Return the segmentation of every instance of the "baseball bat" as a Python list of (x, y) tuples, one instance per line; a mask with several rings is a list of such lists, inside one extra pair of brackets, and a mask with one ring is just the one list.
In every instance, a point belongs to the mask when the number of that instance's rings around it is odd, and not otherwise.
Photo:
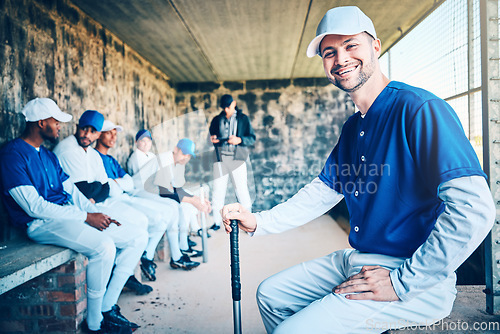
[(231, 282), (232, 288), (233, 310), (233, 316), (234, 334), (242, 334), (241, 323), (241, 308), (240, 304), (241, 298), (240, 270), (239, 258), (239, 254), (238, 233), (239, 233), (238, 220), (232, 220), (230, 225), (232, 230), (230, 233), (230, 241), (231, 263)]

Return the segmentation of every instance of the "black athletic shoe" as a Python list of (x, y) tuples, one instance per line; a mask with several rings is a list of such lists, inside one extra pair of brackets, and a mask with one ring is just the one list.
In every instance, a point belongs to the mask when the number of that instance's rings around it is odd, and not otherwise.
[(125, 329), (129, 328), (131, 332), (136, 330), (140, 326), (135, 323), (131, 322), (122, 315), (120, 311), (120, 307), (115, 304), (110, 311), (103, 312), (103, 321), (104, 323), (102, 327), (106, 330), (108, 328), (112, 330), (117, 328), (125, 328)]
[(186, 255), (182, 255), (182, 256), (179, 260), (175, 261), (171, 258), (170, 264), (171, 268), (175, 269), (179, 269), (190, 270), (200, 265), (200, 262), (191, 261), (191, 259)]
[(216, 231), (220, 229), (221, 227), (218, 225), (214, 223), (210, 228), (211, 229), (214, 231)]
[(153, 289), (152, 287), (141, 283), (132, 275), (133, 276), (130, 276), (125, 285), (125, 287), (136, 292), (137, 295), (144, 295), (150, 293)]
[[(198, 236), (201, 237), (202, 237), (202, 233), (203, 233), (202, 229), (199, 229), (197, 232)], [(207, 233), (207, 238), (210, 238), (211, 236), (208, 232), (207, 230), (206, 235)]]
[(188, 238), (188, 245), (189, 247), (193, 247), (197, 246), (197, 243), (193, 241), (188, 237), (187, 240)]
[(144, 253), (141, 258), (141, 262), (140, 267), (143, 274), (151, 281), (155, 281), (156, 279), (155, 272), (156, 274), (156, 269), (157, 265), (153, 261), (148, 259), (145, 255), (145, 253)]
[(82, 324), (81, 328), (83, 333), (94, 334), (127, 334), (133, 333), (130, 327), (123, 327), (112, 325), (107, 323), (103, 320), (100, 325), (100, 329), (98, 330), (90, 330), (87, 323), (85, 319), (82, 323)]
[(193, 248), (190, 247), (186, 250), (182, 250), (181, 248), (181, 253), (190, 257), (199, 257), (203, 255), (203, 251), (193, 249)]

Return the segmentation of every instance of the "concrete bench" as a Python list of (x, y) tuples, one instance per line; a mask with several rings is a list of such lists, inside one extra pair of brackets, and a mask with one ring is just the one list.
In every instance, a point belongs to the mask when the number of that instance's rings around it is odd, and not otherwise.
[(69, 249), (55, 246), (37, 244), (29, 240), (14, 240), (0, 243), (0, 295), (26, 282), (51, 270), (75, 258), (77, 253)]
[(47, 333), (78, 333), (86, 310), (86, 258), (82, 255), (69, 249), (55, 246), (37, 244), (25, 238), (21, 240), (13, 240), (0, 243), (0, 333), (40, 332)]

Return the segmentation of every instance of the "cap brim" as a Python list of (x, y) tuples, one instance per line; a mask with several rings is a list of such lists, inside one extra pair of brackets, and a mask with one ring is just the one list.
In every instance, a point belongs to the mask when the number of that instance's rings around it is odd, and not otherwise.
[(55, 116), (51, 116), (54, 118), (58, 121), (61, 122), (69, 122), (73, 117), (72, 115), (62, 112), (61, 113)]
[(352, 30), (346, 29), (341, 31), (335, 32), (327, 32), (319, 35), (314, 38), (310, 43), (307, 48), (306, 54), (310, 58), (314, 57), (316, 55), (321, 56), (319, 48), (323, 38), (328, 35), (340, 35), (345, 36), (356, 35), (365, 32), (371, 36), (375, 39), (377, 39), (377, 38), (375, 34), (365, 30), (361, 31), (357, 30)]
[(311, 41), (307, 48), (306, 55), (310, 58), (314, 57), (315, 55), (319, 55), (319, 45), (324, 37), (327, 35), (328, 35), (328, 33), (324, 33), (317, 36)]

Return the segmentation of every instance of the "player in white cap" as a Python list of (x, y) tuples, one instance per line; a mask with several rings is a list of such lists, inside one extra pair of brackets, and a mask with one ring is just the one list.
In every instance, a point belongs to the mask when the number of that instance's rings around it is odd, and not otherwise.
[(333, 8), (327, 12), (319, 24), (316, 35), (307, 48), (307, 56), (321, 56), (326, 76), (336, 87), (348, 93), (359, 110), (345, 122), (339, 140), (319, 176), (290, 199), (268, 211), (252, 214), (239, 204), (227, 205), (222, 211), (227, 232), (231, 230), (229, 219), (238, 219), (242, 229), (255, 235), (280, 232), (306, 223), (328, 211), (344, 197), (349, 208), (351, 229), (348, 240), (353, 249), (341, 250), (287, 269), (267, 279), (258, 287), (257, 298), (264, 325), (269, 333), (379, 333), (392, 329), (420, 324), (430, 325), (450, 314), (455, 297), (456, 270), (481, 243), (491, 228), (496, 213), (485, 174), (456, 114), (446, 102), (425, 90), (390, 80), (381, 72), (378, 59), (381, 53), (381, 43), (369, 18), (356, 6)]

